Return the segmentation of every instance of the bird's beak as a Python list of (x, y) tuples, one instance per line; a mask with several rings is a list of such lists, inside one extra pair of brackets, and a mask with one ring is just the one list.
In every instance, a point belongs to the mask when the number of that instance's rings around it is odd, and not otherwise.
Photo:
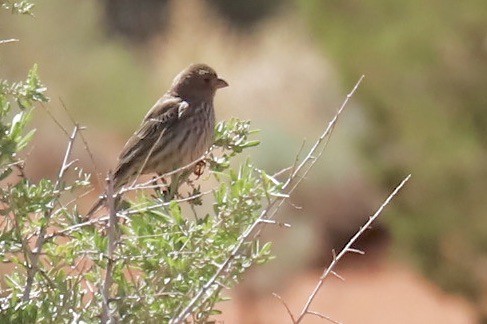
[(215, 87), (218, 89), (223, 88), (229, 86), (229, 85), (225, 80), (218, 78), (215, 83)]

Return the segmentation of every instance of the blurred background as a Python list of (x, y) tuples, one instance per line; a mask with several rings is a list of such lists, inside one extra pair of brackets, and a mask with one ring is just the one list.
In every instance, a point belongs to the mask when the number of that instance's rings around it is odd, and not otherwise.
[[(218, 120), (234, 117), (252, 120), (255, 128), (259, 128), (262, 145), (249, 153), (257, 165), (271, 173), (292, 164), (303, 142), (309, 149), (361, 74), (367, 77), (345, 112), (324, 155), (282, 212), (281, 219), (293, 225), (291, 229), (271, 229), (267, 235), (275, 242), (276, 260), (251, 272), (240, 286), (228, 293), (233, 301), (222, 303), (223, 315), (217, 319), (230, 323), (282, 323), (288, 319), (285, 309), (271, 293), (279, 293), (295, 313), (301, 309), (324, 267), (331, 261), (331, 249), (339, 250), (405, 175), (412, 172), (413, 178), (370, 231), (358, 243), (368, 254), (345, 257), (338, 270), (346, 282), (330, 277), (311, 308), (344, 323), (487, 323), (487, 140), (487, 2), (483, 0), (457, 1), (411, 1), (226, 0), (90, 0), (38, 1), (33, 19), (0, 13), (0, 38), (18, 38), (22, 41), (0, 46), (0, 75), (20, 81), (35, 62), (52, 100), (47, 108), (66, 125), (70, 123), (60, 101), (66, 105), (75, 120), (89, 128), (85, 133), (95, 158), (93, 164), (81, 144), (77, 152), (80, 162), (86, 169), (102, 175), (114, 165), (119, 152), (148, 109), (168, 87), (173, 77), (191, 62), (204, 62), (215, 68), (231, 85), (216, 96)], [(27, 173), (32, 179), (55, 176), (67, 141), (44, 109), (37, 109), (33, 123), (38, 130), (36, 139), (27, 152)], [(322, 322), (309, 316), (307, 323)], [(87, 203), (101, 190), (96, 188)]]

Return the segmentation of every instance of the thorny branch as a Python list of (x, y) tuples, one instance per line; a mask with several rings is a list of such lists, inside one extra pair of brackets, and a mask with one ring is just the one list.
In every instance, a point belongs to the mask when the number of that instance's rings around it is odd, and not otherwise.
[[(316, 162), (316, 160), (322, 155), (333, 129), (337, 122), (340, 115), (364, 78), (363, 74), (346, 98), (333, 118), (329, 123), (325, 130), (310, 150), (305, 158), (293, 171), (284, 185), (283, 190), (289, 188), (284, 196), (275, 197), (262, 212), (255, 222), (251, 224), (241, 236), (235, 245), (234, 249), (230, 253), (228, 257), (218, 268), (214, 274), (198, 292), (194, 296), (186, 306), (179, 311), (178, 315), (171, 319), (170, 323), (182, 323), (198, 303), (202, 303), (210, 296), (212, 291), (218, 288), (217, 280), (223, 275), (229, 275), (227, 270), (237, 255), (243, 245), (258, 226), (265, 222), (263, 220), (272, 218), (277, 212), (289, 195), (295, 189), (302, 179), (309, 171)], [(299, 174), (303, 174), (294, 184), (293, 181)], [(321, 144), (325, 144), (322, 148)], [(276, 205), (276, 208), (271, 212)]]
[(311, 304), (327, 278), (330, 274), (336, 274), (333, 270), (343, 256), (348, 253), (364, 254), (365, 253), (352, 247), (359, 237), (366, 231), (382, 212), (383, 210), (397, 194), (411, 177), (411, 173), (401, 181), (401, 182), (387, 198), (372, 216), (370, 216), (368, 220), (356, 233), (348, 242), (338, 255), (333, 254), (333, 259), (331, 263), (324, 271), (315, 287), (304, 306), (296, 321), (293, 320), (293, 323), (300, 323), (307, 314), (310, 314), (329, 319), (325, 316), (316, 312), (309, 310)]
[[(25, 302), (29, 301), (33, 283), (34, 283), (34, 278), (39, 269), (38, 266), (41, 253), (46, 237), (46, 233), (54, 206), (54, 201), (50, 207), (44, 214), (44, 221), (40, 227), (34, 250), (30, 251), (27, 245), (23, 248), (32, 253), (26, 253), (29, 257), (26, 259), (27, 271), (27, 278), (22, 301)], [(76, 124), (69, 138), (68, 143), (61, 167), (54, 187), (54, 191), (58, 190), (66, 171), (73, 163), (69, 161), (72, 152), (75, 139), (80, 129), (79, 125)]]

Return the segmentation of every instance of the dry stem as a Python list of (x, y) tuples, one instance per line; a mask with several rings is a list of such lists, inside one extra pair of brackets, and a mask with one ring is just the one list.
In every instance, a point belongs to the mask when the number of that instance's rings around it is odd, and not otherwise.
[(109, 304), (111, 299), (110, 294), (110, 290), (113, 283), (113, 272), (115, 264), (115, 253), (118, 237), (118, 232), (117, 228), (118, 222), (116, 214), (115, 201), (114, 197), (113, 176), (112, 172), (109, 172), (107, 182), (107, 207), (109, 210), (109, 220), (107, 228), (108, 236), (107, 258), (108, 258), (104, 281), (103, 282), (101, 291), (102, 295), (102, 310), (101, 323), (114, 323), (114, 317)]
[[(27, 278), (22, 301), (25, 302), (29, 301), (33, 283), (34, 283), (34, 278), (38, 271), (39, 260), (46, 236), (46, 233), (54, 206), (54, 202), (44, 214), (45, 220), (39, 229), (39, 233), (36, 241), (34, 250), (30, 251), (28, 245), (23, 247), (31, 252), (26, 254), (29, 256), (26, 260), (27, 266)], [(77, 134), (80, 129), (78, 125), (75, 125), (68, 142), (62, 165), (59, 171), (57, 179), (54, 187), (54, 191), (58, 191), (65, 173), (72, 164), (69, 160), (72, 152), (75, 139)]]
[(356, 233), (348, 242), (338, 255), (333, 254), (333, 259), (331, 263), (324, 271), (314, 289), (310, 295), (301, 312), (296, 321), (293, 318), (293, 323), (300, 323), (307, 314), (310, 314), (327, 318), (325, 316), (313, 311), (309, 310), (311, 304), (324, 283), (324, 282), (329, 275), (335, 273), (333, 270), (341, 258), (348, 253), (355, 253), (362, 254), (365, 252), (352, 248), (352, 246), (362, 234), (366, 231), (382, 212), (383, 210), (397, 194), (410, 178), (412, 176), (408, 174), (387, 198), (377, 210), (374, 215), (370, 216), (368, 220)]

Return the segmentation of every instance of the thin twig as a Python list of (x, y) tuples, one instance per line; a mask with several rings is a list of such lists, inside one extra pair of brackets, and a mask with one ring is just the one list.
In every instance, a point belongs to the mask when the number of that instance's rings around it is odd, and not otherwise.
[(261, 223), (270, 224), (276, 225), (280, 227), (284, 227), (289, 228), (292, 226), (288, 223), (278, 222), (274, 220), (266, 219), (262, 219), (258, 221)]
[(209, 190), (207, 191), (201, 192), (197, 194), (183, 198), (177, 199), (173, 199), (172, 201), (166, 202), (162, 202), (157, 204), (153, 204), (145, 207), (140, 208), (136, 208), (119, 212), (120, 213), (117, 214), (129, 216), (128, 215), (140, 213), (151, 210), (166, 206), (168, 206), (173, 202), (177, 202), (179, 203), (184, 202), (188, 202), (193, 200), (198, 199), (213, 192), (213, 190)]
[[(207, 157), (211, 149), (208, 152), (191, 162), (181, 167), (176, 169), (157, 176), (158, 177), (153, 177), (152, 179), (145, 182), (136, 184), (137, 178), (130, 186), (122, 188), (119, 192), (119, 194), (124, 194), (125, 192), (142, 189), (151, 188), (150, 186), (153, 186), (154, 181), (156, 181), (175, 174), (188, 169)], [(167, 186), (163, 185), (159, 187), (165, 187)]]
[(3, 40), (0, 40), (0, 45), (14, 42), (19, 42), (19, 39), (7, 39)]
[[(82, 132), (80, 132), (80, 136), (84, 146), (84, 148), (86, 151), (94, 168), (94, 171), (96, 175), (96, 179), (99, 185), (101, 185), (102, 181), (101, 181), (97, 166), (95, 162), (94, 156), (92, 152), (89, 147), (88, 143)], [(66, 114), (70, 120), (73, 125), (77, 124), (74, 118), (67, 107), (64, 101), (60, 96), (59, 98), (60, 102)], [(83, 128), (79, 130), (84, 130), (87, 128), (83, 127)]]
[(73, 149), (74, 142), (77, 134), (79, 130), (79, 126), (75, 125), (68, 142), (68, 144), (62, 165), (58, 174), (58, 177), (55, 186), (55, 190), (58, 190), (65, 173), (69, 167), (72, 163), (68, 161), (70, 158), (71, 153)]
[(118, 228), (117, 230), (118, 221), (116, 215), (113, 181), (113, 176), (112, 172), (109, 172), (107, 182), (107, 207), (109, 210), (109, 220), (107, 228), (108, 236), (107, 259), (107, 266), (101, 291), (102, 295), (102, 308), (101, 323), (114, 323), (114, 316), (109, 304), (111, 299), (110, 295), (110, 291), (113, 281), (113, 272), (115, 264), (115, 253), (118, 237)]
[(287, 166), (289, 167), (286, 167), (278, 171), (271, 176), (274, 178), (276, 178), (285, 173), (291, 170), (292, 170), (293, 167), (291, 166)]
[[(50, 110), (45, 104), (41, 103), (41, 107), (43, 107), (46, 112), (49, 116), (54, 122), (63, 132), (66, 136), (68, 139), (69, 137), (69, 133), (66, 129), (61, 123), (54, 115)], [(74, 125), (76, 125), (75, 123)]]
[(93, 166), (96, 177), (96, 180), (99, 186), (102, 182), (99, 171), (95, 161), (94, 156), (84, 135), (83, 132), (80, 132), (80, 136), (84, 146), (85, 151), (87, 152), (91, 162)]
[[(292, 172), (283, 187), (283, 190), (290, 196), (312, 168), (318, 159), (322, 156), (330, 138), (333, 130), (341, 114), (344, 110), (365, 77), (366, 76), (362, 75), (348, 94), (337, 111), (334, 116), (329, 122), (327, 126), (321, 135), (311, 148), (307, 155), (299, 165), (297, 165), (297, 159), (292, 168)], [(287, 199), (281, 199), (277, 204), (273, 211), (269, 215), (268, 219), (272, 219), (280, 209), (286, 200)], [(254, 236), (255, 237), (259, 236), (262, 229), (260, 228)], [(298, 154), (302, 153), (300, 148), (300, 150)], [(303, 141), (302, 148), (304, 145)]]
[(365, 254), (365, 252), (361, 250), (352, 248), (351, 249), (350, 247), (349, 252), (358, 254), (363, 255)]
[(298, 165), (300, 156), (304, 149), (306, 142), (307, 141), (303, 140), (300, 149), (299, 148), (298, 152), (295, 157), (295, 160), (291, 168), (291, 174), (295, 174), (294, 173)]
[(331, 271), (331, 274), (338, 278), (339, 279), (343, 281), (345, 281), (345, 278), (340, 275), (336, 272), (335, 271)]
[(275, 297), (282, 303), (286, 310), (289, 316), (292, 321), (293, 324), (297, 322), (296, 321), (290, 309), (282, 297), (276, 293), (272, 293), (273, 296)]
[(110, 217), (106, 216), (90, 219), (89, 220), (82, 223), (76, 224), (63, 229), (46, 236), (46, 240), (51, 239), (57, 236), (64, 236), (78, 229), (83, 227), (92, 225), (96, 223), (100, 223), (101, 224), (105, 223), (108, 219)]
[(314, 315), (323, 319), (325, 319), (333, 323), (338, 324), (342, 324), (342, 322), (337, 321), (328, 316), (322, 314), (314, 311), (308, 311), (308, 314)]
[[(316, 162), (322, 154), (326, 145), (319, 152), (320, 145), (325, 139), (329, 138), (341, 114), (354, 94), (365, 77), (363, 74), (359, 79), (346, 98), (331, 121), (328, 124), (325, 130), (319, 138), (315, 143), (303, 161), (297, 166), (287, 182), (284, 187), (286, 187), (290, 185), (292, 181), (301, 171), (309, 162), (310, 165), (304, 172), (301, 178), (294, 184), (294, 188), (298, 185), (301, 179), (305, 177), (311, 168)], [(315, 156), (316, 152), (318, 154)]]
[[(40, 227), (39, 232), (32, 255), (29, 259), (29, 262), (27, 270), (27, 276), (26, 283), (22, 299), (25, 302), (29, 301), (33, 283), (34, 283), (34, 278), (38, 271), (39, 258), (45, 241), (47, 228), (48, 228), (50, 219), (54, 208), (54, 201), (44, 213), (44, 221)], [(73, 130), (69, 139), (65, 154), (63, 160), (54, 188), (54, 192), (58, 190), (66, 171), (70, 164), (69, 160), (72, 152), (75, 139), (79, 129), (77, 125), (76, 125)]]
[[(46, 236), (46, 240), (52, 239), (57, 236), (63, 236), (68, 235), (72, 232), (84, 227), (92, 225), (98, 223), (102, 224), (107, 222), (109, 218), (108, 216), (100, 216), (102, 217), (93, 218), (81, 223), (70, 226), (59, 230), (51, 234)], [(117, 217), (124, 218), (131, 215), (155, 209), (166, 206), (169, 206), (171, 202), (161, 202), (161, 203), (144, 207), (137, 207), (137, 206), (132, 209), (125, 210), (117, 212)], [(179, 199), (173, 201), (180, 203), (189, 201), (200, 198), (212, 192), (212, 190), (207, 190), (209, 191), (202, 192), (195, 195)]]
[(338, 255), (333, 254), (333, 259), (329, 266), (325, 269), (314, 289), (310, 295), (301, 312), (297, 319), (296, 323), (300, 323), (306, 314), (314, 314), (308, 309), (319, 291), (323, 285), (325, 280), (328, 276), (333, 270), (342, 257), (349, 252), (356, 253), (356, 249), (352, 248), (353, 245), (357, 240), (370, 226), (378, 217), (382, 212), (383, 210), (397, 194), (411, 177), (411, 173), (401, 181), (401, 182), (387, 198), (377, 210), (374, 215), (370, 216), (368, 220), (356, 233), (348, 242)]

